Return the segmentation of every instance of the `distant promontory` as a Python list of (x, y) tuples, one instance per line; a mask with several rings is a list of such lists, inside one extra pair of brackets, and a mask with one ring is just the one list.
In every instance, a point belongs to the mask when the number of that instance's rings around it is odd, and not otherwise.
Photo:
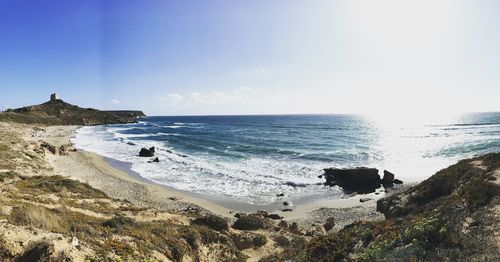
[(123, 124), (136, 122), (138, 118), (147, 116), (141, 111), (130, 111), (126, 110), (112, 111), (104, 111), (91, 108), (82, 108), (65, 102), (56, 95), (58, 94), (52, 94), (49, 101), (38, 105), (29, 106), (16, 109), (8, 109), (7, 111), (0, 113), (0, 121), (8, 121), (20, 123), (31, 124), (56, 125), (90, 125), (113, 124)]

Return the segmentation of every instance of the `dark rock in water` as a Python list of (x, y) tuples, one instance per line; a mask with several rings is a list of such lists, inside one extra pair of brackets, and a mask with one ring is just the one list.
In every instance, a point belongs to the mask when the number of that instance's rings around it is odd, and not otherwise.
[(283, 201), (283, 205), (286, 206), (290, 205), (291, 204), (285, 201), (284, 203)]
[(131, 146), (137, 145), (135, 143), (131, 142), (127, 142), (128, 145), (133, 145)]
[(284, 193), (280, 193), (280, 194), (275, 195), (278, 197), (283, 197), (286, 195)]
[(395, 175), (392, 173), (386, 170), (384, 170), (384, 174), (382, 180), (382, 184), (385, 186), (383, 187), (392, 186), (394, 179)]
[(273, 220), (278, 220), (283, 219), (283, 217), (277, 214), (267, 214), (269, 215), (265, 215), (265, 217)]
[(143, 148), (142, 148), (139, 154), (139, 156), (144, 157), (153, 157), (155, 152), (155, 148), (153, 147), (149, 148), (151, 149)]
[(325, 173), (324, 174), (326, 180), (325, 185), (333, 186), (337, 185), (343, 188), (343, 190), (349, 193), (351, 192), (364, 193), (370, 193), (375, 192), (376, 189), (380, 188), (381, 182), (380, 176), (378, 174), (378, 170), (374, 168), (369, 168), (361, 167), (363, 168), (347, 169), (342, 169), (332, 168), (324, 169)]
[(324, 176), (322, 175), (318, 175), (318, 178), (322, 178)]
[(395, 179), (393, 180), (394, 184), (403, 184), (403, 181), (402, 181), (398, 179)]
[(280, 210), (283, 212), (293, 212), (293, 208), (286, 208), (284, 209)]
[(371, 198), (360, 198), (359, 201), (363, 203), (364, 202), (366, 202), (372, 200)]
[(296, 187), (306, 187), (306, 184), (301, 183), (297, 183), (289, 181), (288, 180), (285, 184), (289, 186)]
[(158, 157), (157, 157), (152, 160), (147, 162), (150, 163), (156, 163), (160, 162)]

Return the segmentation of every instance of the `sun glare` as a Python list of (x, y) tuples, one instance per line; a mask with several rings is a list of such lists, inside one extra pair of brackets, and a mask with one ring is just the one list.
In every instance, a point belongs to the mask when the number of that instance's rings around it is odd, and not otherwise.
[(358, 30), (364, 40), (368, 41), (372, 44), (377, 44), (392, 48), (413, 46), (420, 48), (433, 44), (446, 33), (452, 21), (452, 15), (453, 1), (449, 0), (437, 1), (424, 0), (418, 1), (385, 0), (375, 1), (368, 1), (356, 0), (354, 1), (349, 1), (351, 21)]

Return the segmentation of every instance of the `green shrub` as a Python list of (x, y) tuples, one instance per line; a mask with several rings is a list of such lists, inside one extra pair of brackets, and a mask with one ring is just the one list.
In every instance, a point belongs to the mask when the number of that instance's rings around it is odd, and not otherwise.
[(136, 226), (136, 223), (132, 218), (126, 217), (120, 214), (118, 214), (112, 218), (103, 222), (102, 225), (113, 229), (116, 231), (120, 231), (129, 226), (132, 227)]
[(241, 230), (247, 230), (251, 231), (260, 229), (264, 229), (266, 226), (264, 219), (254, 216), (242, 216), (233, 224), (233, 228)]
[(192, 222), (193, 224), (198, 225), (205, 226), (217, 231), (223, 232), (228, 230), (229, 229), (228, 222), (224, 219), (220, 217), (213, 215), (208, 215), (208, 216), (197, 218)]
[(257, 235), (253, 238), (253, 242), (254, 246), (258, 248), (258, 247), (265, 246), (263, 245), (267, 244), (268, 240), (267, 240), (266, 236), (258, 234), (259, 235)]

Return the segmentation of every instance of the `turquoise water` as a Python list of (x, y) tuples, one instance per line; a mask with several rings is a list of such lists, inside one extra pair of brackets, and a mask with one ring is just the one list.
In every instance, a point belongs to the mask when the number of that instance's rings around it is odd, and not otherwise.
[[(367, 117), (354, 115), (298, 115), (254, 116), (206, 116), (150, 117), (142, 119), (137, 124), (88, 127), (81, 128), (74, 141), (79, 148), (95, 152), (111, 158), (132, 163), (132, 169), (144, 177), (158, 183), (193, 192), (227, 197), (243, 202), (254, 204), (268, 204), (277, 201), (276, 194), (284, 192), (292, 198), (297, 198), (318, 194), (333, 198), (342, 196), (341, 191), (335, 188), (324, 187), (319, 177), (323, 168), (368, 166), (389, 170), (404, 181), (413, 182), (422, 180), (459, 159), (489, 152), (500, 151), (500, 113), (477, 113), (426, 123), (401, 122), (381, 121)], [(145, 159), (136, 156), (140, 148), (155, 146), (161, 162), (157, 164), (147, 163)]]

